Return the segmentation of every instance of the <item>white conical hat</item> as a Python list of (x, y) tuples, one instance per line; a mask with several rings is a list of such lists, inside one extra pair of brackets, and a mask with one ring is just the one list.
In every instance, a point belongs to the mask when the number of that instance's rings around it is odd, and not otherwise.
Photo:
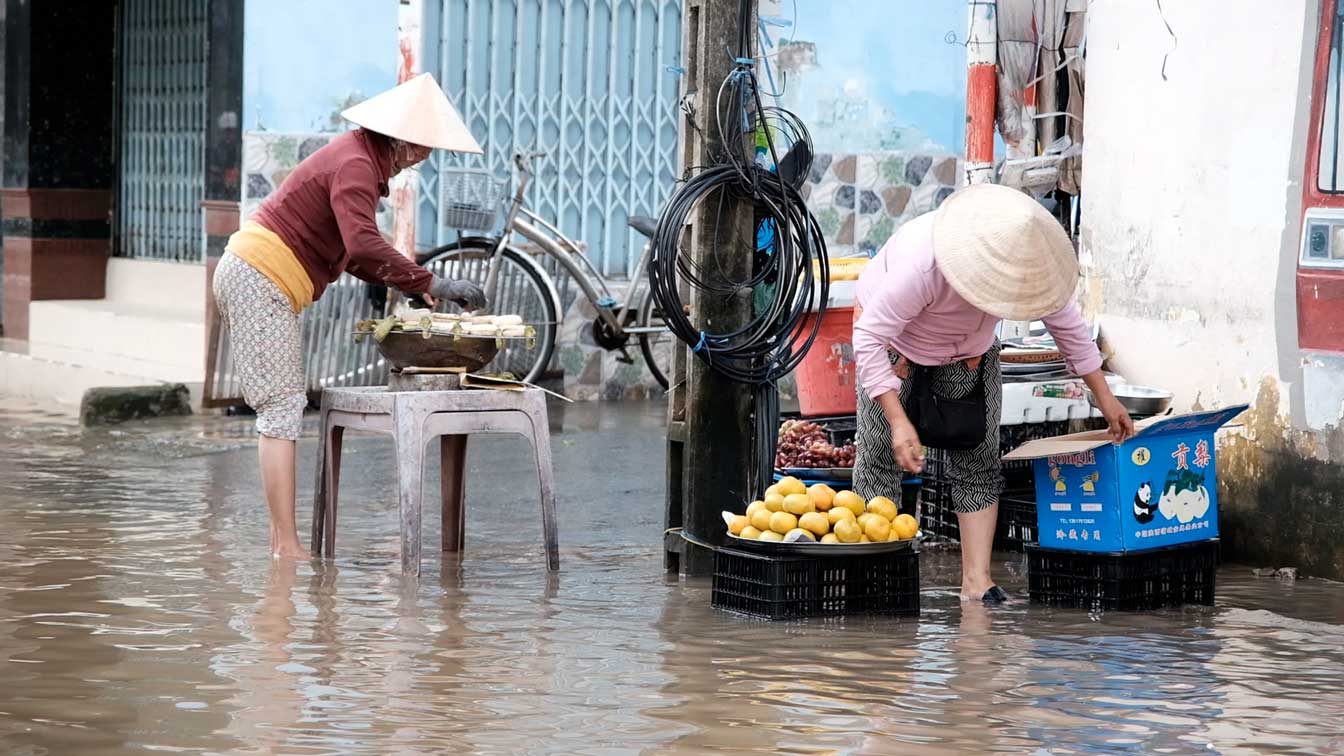
[(473, 137), (459, 114), (430, 73), (423, 73), (391, 89), (381, 93), (345, 110), (341, 116), (357, 125), (386, 136), (423, 146), (467, 153), (483, 153), (482, 149)]
[(936, 213), (933, 230), (934, 258), (942, 274), (956, 292), (981, 311), (1008, 320), (1033, 320), (1057, 312), (1071, 300), (1078, 283), (1078, 262), (1071, 240), (1061, 224), (1035, 199), (1016, 189), (1000, 185), (980, 184), (961, 189), (947, 198)]

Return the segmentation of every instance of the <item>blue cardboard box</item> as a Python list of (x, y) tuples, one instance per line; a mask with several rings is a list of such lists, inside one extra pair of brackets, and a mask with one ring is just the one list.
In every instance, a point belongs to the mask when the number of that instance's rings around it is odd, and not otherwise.
[(1136, 435), (1119, 446), (1112, 443), (1105, 431), (1091, 431), (1029, 442), (1006, 455), (1004, 460), (1034, 460), (1039, 542), (1042, 547), (1101, 552), (1137, 551), (1218, 537), (1218, 521), (1215, 432), (1247, 408), (1246, 404), (1220, 410), (1150, 419), (1136, 425)]

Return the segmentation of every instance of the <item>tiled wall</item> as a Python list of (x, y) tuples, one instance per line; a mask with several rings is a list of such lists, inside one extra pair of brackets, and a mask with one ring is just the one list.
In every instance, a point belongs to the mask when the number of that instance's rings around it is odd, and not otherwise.
[(804, 191), (809, 207), (820, 223), (827, 240), (830, 255), (834, 257), (871, 255), (907, 220), (935, 208), (954, 191), (962, 173), (959, 159), (954, 156), (899, 152), (816, 155), (810, 180)]

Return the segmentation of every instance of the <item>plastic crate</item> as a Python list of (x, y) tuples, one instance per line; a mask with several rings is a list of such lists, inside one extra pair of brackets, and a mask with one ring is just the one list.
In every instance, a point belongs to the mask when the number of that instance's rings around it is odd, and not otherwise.
[[(1005, 491), (1000, 497), (994, 544), (994, 549), (1006, 551), (1021, 551), (1025, 545), (1037, 541), (1037, 515), (1034, 491)], [(932, 535), (956, 541), (960, 540), (959, 523), (951, 502), (950, 485), (945, 479), (925, 477), (919, 491), (919, 525), (926, 535)]]
[[(1036, 541), (1036, 515), (1034, 469), (1031, 461), (1003, 462), (1002, 469), (1006, 488), (1001, 496), (994, 548), (1021, 551), (1025, 544)], [(952, 505), (950, 486), (946, 478), (947, 451), (930, 448), (926, 450), (926, 464), (919, 496), (921, 527), (925, 533), (953, 540), (960, 540), (959, 525)], [(1028, 441), (1091, 429), (1105, 428), (1105, 420), (1089, 419), (1078, 421), (1067, 421), (1000, 426), (1000, 452), (1005, 454)]]
[(721, 548), (716, 550), (711, 603), (716, 608), (770, 620), (851, 615), (917, 615), (920, 609), (919, 552), (915, 550), (860, 556), (775, 556)]
[(1112, 610), (1127, 611), (1176, 607), (1191, 604), (1213, 605), (1214, 599), (1219, 540), (1204, 541), (1151, 550), (1115, 553), (1084, 552), (1048, 549), (1033, 545), (1027, 547), (1028, 581), (1030, 602), (1052, 606), (1093, 610)]

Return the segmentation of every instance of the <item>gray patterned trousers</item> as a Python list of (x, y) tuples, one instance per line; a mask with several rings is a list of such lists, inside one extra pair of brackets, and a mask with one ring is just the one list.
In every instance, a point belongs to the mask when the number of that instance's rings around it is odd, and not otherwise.
[(229, 339), (233, 368), (240, 382), (244, 400), (257, 414), (256, 426), (259, 434), (276, 439), (298, 440), (301, 434), (303, 413), (307, 405), (306, 386), (301, 354), (299, 315), (293, 311), (290, 301), (274, 282), (240, 258), (226, 251), (215, 270), (212, 286), (222, 323)]
[[(996, 343), (985, 355), (986, 439), (973, 450), (947, 452), (947, 465), (943, 473), (950, 487), (955, 512), (970, 513), (980, 511), (996, 503), (1003, 489), (999, 432), (1002, 408), (1002, 385), (999, 355), (1000, 347)], [(880, 495), (900, 502), (900, 486), (903, 474), (895, 461), (891, 445), (891, 431), (879, 404), (871, 399), (862, 386), (858, 386), (856, 453), (853, 487), (855, 491), (866, 499)], [(962, 362), (933, 368), (930, 386), (941, 396), (955, 399), (966, 396), (974, 389), (977, 375)], [(911, 381), (904, 381), (899, 392), (902, 405), (908, 407)], [(889, 352), (893, 366), (899, 356)]]

